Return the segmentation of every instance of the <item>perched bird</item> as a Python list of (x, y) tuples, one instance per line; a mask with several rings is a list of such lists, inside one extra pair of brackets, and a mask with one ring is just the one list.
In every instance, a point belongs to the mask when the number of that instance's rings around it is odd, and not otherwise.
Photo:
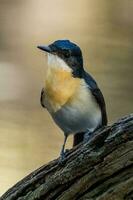
[(74, 134), (74, 146), (81, 142), (84, 138), (84, 132), (85, 134), (85, 138), (97, 129), (107, 124), (107, 119), (106, 108), (104, 98), (97, 84), (90, 74), (89, 74), (84, 70), (82, 53), (80, 47), (68, 40), (58, 40), (47, 46), (38, 46), (38, 48), (48, 53), (48, 69), (46, 75), (45, 83), (41, 93), (41, 105), (46, 108), (51, 115), (56, 124), (63, 130), (64, 134), (64, 142), (61, 150), (60, 159), (64, 159), (65, 151), (64, 151), (67, 138), (70, 134)]

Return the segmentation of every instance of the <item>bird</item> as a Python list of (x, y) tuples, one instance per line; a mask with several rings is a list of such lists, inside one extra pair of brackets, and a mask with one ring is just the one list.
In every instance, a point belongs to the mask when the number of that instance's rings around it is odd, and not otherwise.
[(46, 108), (52, 117), (54, 121), (60, 128), (64, 134), (64, 141), (61, 149), (60, 156), (60, 161), (63, 161), (65, 158), (65, 145), (68, 137), (71, 133), (74, 137), (73, 146), (77, 145), (81, 142), (89, 138), (92, 133), (96, 130), (106, 125), (107, 125), (107, 115), (105, 101), (102, 93), (93, 77), (85, 71), (83, 60), (82, 52), (79, 46), (70, 40), (66, 39), (67, 40), (57, 40), (52, 43), (48, 45), (41, 45), (37, 46), (40, 50), (44, 51), (47, 55), (48, 65), (45, 79), (43, 88), (42, 88), (40, 101), (43, 108)]

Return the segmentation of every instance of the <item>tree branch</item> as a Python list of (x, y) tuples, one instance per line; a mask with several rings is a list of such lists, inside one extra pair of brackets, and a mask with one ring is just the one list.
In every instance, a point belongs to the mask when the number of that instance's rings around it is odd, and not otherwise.
[(58, 164), (58, 159), (52, 161), (33, 172), (15, 185), (4, 194), (1, 198), (1, 200), (51, 200), (96, 200), (123, 200), (121, 199), (129, 200), (133, 199), (133, 114), (132, 114), (121, 119), (115, 123), (111, 126), (106, 127), (102, 130), (96, 131), (91, 139), (87, 143), (83, 143), (70, 150), (69, 151), (63, 164), (61, 165)]

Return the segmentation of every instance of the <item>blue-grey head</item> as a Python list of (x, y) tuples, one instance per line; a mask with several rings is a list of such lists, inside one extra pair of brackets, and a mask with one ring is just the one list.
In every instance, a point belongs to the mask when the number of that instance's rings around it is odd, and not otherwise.
[(43, 46), (38, 46), (38, 48), (44, 51), (57, 56), (65, 62), (72, 70), (73, 76), (76, 77), (82, 77), (83, 67), (83, 59), (81, 50), (79, 46), (68, 40), (58, 40), (47, 46), (41, 45)]

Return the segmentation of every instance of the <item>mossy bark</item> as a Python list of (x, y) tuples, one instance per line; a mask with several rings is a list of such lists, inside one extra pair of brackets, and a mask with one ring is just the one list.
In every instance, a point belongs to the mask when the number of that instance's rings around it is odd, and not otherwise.
[(58, 164), (58, 159), (55, 160), (41, 167), (29, 175), (19, 182), (5, 193), (0, 199), (3, 200), (123, 200), (129, 200), (133, 199), (133, 116), (132, 114), (121, 119), (115, 123), (111, 126), (106, 127), (101, 130), (97, 131), (93, 136), (87, 143), (83, 143), (68, 151), (65, 161), (62, 165)]

